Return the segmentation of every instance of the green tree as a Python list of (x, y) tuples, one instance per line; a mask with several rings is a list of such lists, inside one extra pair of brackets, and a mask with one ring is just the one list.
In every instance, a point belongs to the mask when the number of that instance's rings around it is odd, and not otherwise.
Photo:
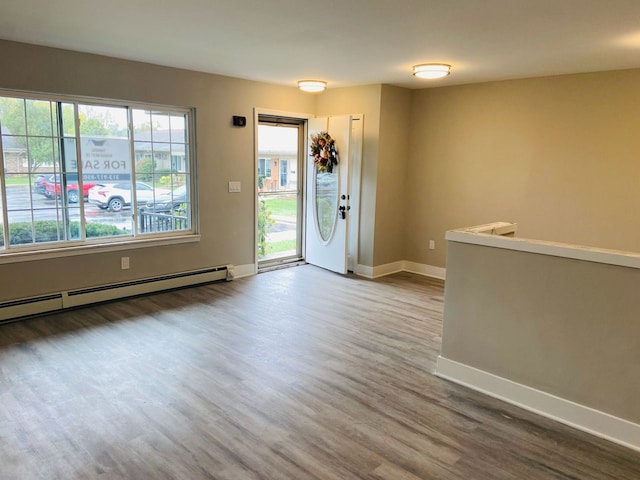
[(120, 125), (112, 118), (112, 112), (116, 115), (125, 113), (118, 107), (104, 107), (83, 105), (79, 105), (80, 135), (87, 135), (111, 136), (124, 137), (128, 137), (128, 129), (126, 124)]
[(79, 114), (80, 124), (80, 135), (90, 135), (105, 136), (111, 133), (109, 129), (102, 123), (100, 119), (94, 118), (88, 118), (83, 114)]
[(275, 219), (271, 218), (271, 213), (266, 202), (262, 199), (258, 202), (258, 237), (257, 241), (258, 247), (258, 255), (260, 258), (266, 256), (268, 252), (268, 235), (272, 227), (275, 223)]
[(138, 179), (145, 181), (151, 181), (153, 178), (153, 174), (156, 167), (155, 161), (150, 157), (145, 156), (136, 163), (136, 175)]
[[(1, 133), (14, 135), (15, 143), (23, 148), (28, 156), (31, 167), (34, 172), (41, 164), (53, 164), (57, 147), (53, 137), (57, 131), (57, 119), (55, 115), (55, 110), (52, 110), (50, 102), (46, 101), (27, 100), (7, 97), (0, 97), (0, 124), (3, 128)], [(37, 136), (27, 143), (27, 135)]]
[[(32, 171), (37, 171), (43, 164), (50, 165), (58, 161), (58, 144), (59, 126), (58, 109), (62, 112), (62, 132), (64, 136), (76, 137), (74, 111), (74, 104), (8, 97), (0, 97), (0, 122), (3, 134), (10, 134), (14, 136), (15, 142), (27, 152)], [(126, 128), (119, 127), (117, 123), (112, 120), (108, 110), (103, 110), (87, 107), (78, 113), (79, 119), (80, 135), (113, 136), (127, 136)]]

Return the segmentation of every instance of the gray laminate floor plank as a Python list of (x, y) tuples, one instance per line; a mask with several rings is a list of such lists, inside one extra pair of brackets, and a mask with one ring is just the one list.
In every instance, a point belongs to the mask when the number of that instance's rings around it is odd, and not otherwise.
[(311, 266), (300, 266), (237, 280), (129, 299), (38, 317), (0, 326), (0, 479), (215, 479), (219, 480), (286, 479), (348, 480), (487, 479), (640, 479), (640, 454), (445, 381), (432, 375), (440, 348), (443, 304), (443, 284), (414, 274), (400, 273), (376, 280), (336, 275)]

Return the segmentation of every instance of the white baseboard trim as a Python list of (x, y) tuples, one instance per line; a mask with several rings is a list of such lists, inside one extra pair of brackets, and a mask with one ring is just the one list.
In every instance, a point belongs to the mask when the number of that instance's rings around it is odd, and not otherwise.
[(403, 261), (403, 270), (406, 271), (426, 276), (442, 280), (445, 280), (446, 274), (446, 270), (445, 268), (428, 265), (409, 261)]
[(439, 356), (436, 368), (435, 375), (480, 392), (586, 432), (640, 452), (640, 425), (628, 421), (594, 409), (512, 381), (449, 359)]
[(233, 266), (233, 278), (241, 278), (257, 274), (257, 266), (254, 264), (247, 264), (243, 265), (237, 265)]
[(365, 276), (369, 278), (376, 278), (388, 275), (399, 272), (403, 270), (403, 261), (399, 261), (374, 267), (370, 267), (361, 265), (358, 265), (355, 273)]
[(384, 276), (403, 271), (414, 273), (438, 279), (444, 280), (446, 275), (446, 269), (429, 265), (416, 263), (417, 262), (403, 260), (373, 267), (357, 264), (354, 273), (358, 275), (373, 279)]
[(356, 264), (355, 268), (354, 269), (354, 274), (368, 278), (373, 278), (374, 271), (373, 267), (371, 267), (359, 264)]

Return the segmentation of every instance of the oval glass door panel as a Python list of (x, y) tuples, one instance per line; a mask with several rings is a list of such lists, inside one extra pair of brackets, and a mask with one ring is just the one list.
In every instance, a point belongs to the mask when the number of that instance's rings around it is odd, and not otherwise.
[(334, 172), (318, 172), (315, 168), (315, 192), (316, 220), (319, 233), (323, 241), (328, 242), (332, 236), (338, 217), (338, 196), (339, 192), (338, 171), (337, 167)]

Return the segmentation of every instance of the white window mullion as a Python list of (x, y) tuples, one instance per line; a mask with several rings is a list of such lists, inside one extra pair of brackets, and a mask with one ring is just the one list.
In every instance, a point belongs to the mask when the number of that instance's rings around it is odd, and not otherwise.
[(128, 107), (127, 108), (127, 113), (129, 137), (130, 149), (130, 165), (131, 187), (131, 204), (132, 224), (133, 222), (132, 231), (134, 238), (139, 235), (138, 228), (139, 228), (138, 223), (139, 221), (137, 207), (136, 188), (137, 177), (136, 179), (135, 164), (136, 160), (135, 153), (135, 143), (133, 115), (133, 109)]
[(2, 222), (4, 227), (3, 229), (4, 249), (7, 249), (9, 246), (9, 233), (8, 216), (7, 203), (5, 183), (4, 162), (4, 155), (2, 138), (0, 129), (0, 187), (1, 191), (0, 193), (2, 200)]
[[(86, 239), (86, 223), (85, 214), (84, 191), (84, 181), (82, 173), (83, 166), (82, 163), (82, 158), (79, 115), (77, 102), (73, 102), (74, 114), (74, 128), (76, 148), (76, 152), (78, 179), (79, 210), (80, 218), (80, 239), (84, 242)], [(62, 141), (64, 142), (64, 131), (61, 132)]]

